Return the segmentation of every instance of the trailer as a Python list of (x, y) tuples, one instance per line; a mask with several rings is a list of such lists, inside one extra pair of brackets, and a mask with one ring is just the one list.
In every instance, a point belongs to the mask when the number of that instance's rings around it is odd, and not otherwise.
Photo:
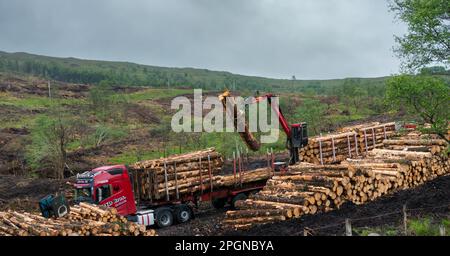
[[(210, 201), (213, 207), (218, 208), (224, 207), (228, 202), (232, 207), (236, 201), (246, 199), (251, 193), (255, 193), (264, 187), (267, 179), (253, 182), (242, 183), (237, 183), (232, 186), (222, 187), (210, 187), (210, 189), (202, 190), (190, 193), (185, 193), (175, 197), (157, 198), (142, 198), (139, 194), (140, 175), (136, 175), (140, 170), (136, 170), (125, 165), (113, 165), (109, 166), (103, 166), (81, 174), (77, 175), (75, 185), (75, 202), (87, 202), (116, 208), (119, 214), (126, 217), (131, 221), (147, 226), (155, 225), (159, 227), (168, 227), (175, 223), (183, 223), (187, 222), (194, 217), (193, 207), (197, 207), (199, 202), (206, 201)], [(243, 173), (239, 165), (236, 172), (236, 163), (234, 166), (234, 175), (242, 175)]]

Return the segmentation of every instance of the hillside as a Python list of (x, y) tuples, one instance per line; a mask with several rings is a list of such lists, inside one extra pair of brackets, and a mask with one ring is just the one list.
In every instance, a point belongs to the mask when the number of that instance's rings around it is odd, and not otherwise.
[[(45, 136), (45, 127), (58, 120), (54, 114), (60, 115), (71, 134), (66, 143), (69, 170), (65, 174), (70, 175), (93, 167), (110, 163), (132, 163), (140, 159), (157, 158), (164, 155), (215, 146), (222, 154), (229, 157), (237, 145), (244, 147), (238, 135), (231, 133), (193, 133), (182, 136), (171, 131), (170, 122), (174, 110), (170, 109), (171, 98), (182, 95), (192, 98), (192, 89), (174, 89), (134, 86), (128, 84), (122, 85), (94, 85), (51, 80), (51, 98), (48, 94), (48, 80), (39, 76), (19, 74), (10, 72), (0, 72), (0, 173), (28, 174), (42, 176), (51, 176), (52, 167), (44, 164), (49, 160), (38, 154), (43, 152), (41, 143)], [(289, 121), (304, 121), (308, 122), (311, 135), (328, 131), (347, 123), (374, 119), (390, 120), (392, 115), (384, 114), (385, 108), (381, 99), (366, 89), (361, 97), (349, 98), (314, 94), (310, 95), (296, 92), (288, 93), (280, 93), (282, 109)], [(264, 146), (256, 155), (261, 154), (269, 148), (279, 151), (285, 150), (285, 137), (281, 136), (276, 143)], [(222, 90), (208, 90), (205, 94), (214, 96), (219, 94)], [(95, 93), (101, 95), (100, 102), (96, 102)], [(240, 92), (244, 96), (250, 96), (251, 92)]]
[(55, 80), (74, 83), (96, 84), (105, 79), (113, 84), (132, 86), (148, 86), (169, 88), (178, 87), (190, 87), (220, 90), (224, 88), (273, 91), (285, 91), (329, 93), (332, 87), (343, 85), (350, 82), (365, 86), (382, 86), (386, 78), (356, 78), (325, 80), (301, 80), (275, 79), (240, 75), (222, 71), (213, 71), (205, 69), (183, 68), (173, 68), (144, 65), (126, 62), (120, 62), (87, 60), (72, 58), (60, 58), (24, 53), (9, 53), (0, 51), (0, 71), (39, 76)]
[[(67, 129), (68, 137), (63, 139), (68, 166), (64, 167), (66, 176), (97, 166), (112, 163), (132, 163), (140, 159), (158, 158), (165, 155), (210, 147), (214, 147), (226, 157), (231, 156), (236, 147), (245, 148), (238, 135), (233, 133), (189, 133), (182, 136), (171, 131), (170, 122), (174, 111), (170, 107), (172, 98), (181, 95), (192, 98), (192, 88), (206, 87), (204, 94), (215, 96), (221, 93), (224, 87), (229, 87), (235, 95), (250, 96), (258, 89), (260, 93), (273, 92), (280, 96), (280, 106), (289, 122), (307, 122), (310, 136), (330, 131), (347, 124), (369, 121), (385, 121), (416, 118), (409, 116), (405, 117), (403, 112), (392, 111), (384, 99), (386, 78), (309, 81), (295, 81), (243, 76), (229, 73), (188, 68), (168, 68), (148, 66), (124, 62), (112, 62), (49, 57), (22, 53), (10, 53), (0, 52), (0, 174), (21, 174), (37, 176), (52, 177), (52, 171), (57, 167), (48, 165), (53, 154), (49, 141), (56, 142), (48, 132), (56, 124)], [(285, 137), (283, 133), (276, 143), (266, 145), (258, 152), (250, 152), (259, 156), (271, 148), (276, 152), (285, 152)], [(241, 89), (234, 90), (232, 84)], [(170, 86), (166, 85), (169, 76)]]

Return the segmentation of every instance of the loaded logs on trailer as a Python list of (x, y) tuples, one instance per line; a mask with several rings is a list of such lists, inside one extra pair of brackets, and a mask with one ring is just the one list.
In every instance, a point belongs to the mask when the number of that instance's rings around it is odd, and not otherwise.
[(249, 183), (257, 181), (269, 179), (273, 174), (273, 172), (272, 168), (266, 167), (268, 168), (262, 168), (251, 170), (242, 171), (239, 175), (236, 175), (236, 176), (232, 174), (228, 175), (220, 175), (218, 176), (219, 178), (217, 182), (218, 186), (228, 187), (233, 186), (238, 184)]
[(131, 166), (131, 170), (133, 170), (133, 177), (140, 182), (134, 182), (135, 185), (134, 190), (138, 198), (145, 200), (162, 199), (166, 198), (168, 200), (175, 198), (179, 198), (182, 194), (205, 190), (216, 184), (219, 178), (217, 175), (221, 170), (223, 164), (223, 160), (220, 154), (213, 148), (210, 148), (205, 150), (153, 160), (142, 161), (136, 163)]
[(308, 145), (300, 150), (299, 155), (300, 162), (307, 162), (315, 164), (333, 164), (342, 162), (347, 158), (354, 158), (365, 154), (371, 149), (382, 146), (382, 141), (393, 136), (395, 132), (395, 123), (387, 123), (381, 124), (377, 123), (373, 123), (369, 125), (362, 125), (347, 127), (341, 130), (342, 132), (324, 135), (310, 138)]
[(267, 179), (272, 176), (272, 168), (262, 168), (254, 170), (249, 170), (236, 174), (220, 175), (224, 161), (220, 155), (214, 148), (210, 148), (205, 150), (179, 155), (171, 156), (167, 158), (139, 162), (130, 167), (133, 171), (132, 176), (140, 182), (134, 182), (135, 186), (134, 191), (137, 191), (139, 198), (143, 200), (166, 200), (179, 199), (185, 194), (190, 194), (196, 192), (210, 191), (215, 188), (224, 187), (228, 187), (239, 184), (253, 182)]
[(104, 206), (99, 206), (85, 203), (81, 203), (70, 208), (69, 214), (61, 218), (45, 218), (39, 215), (25, 212), (22, 213), (14, 211), (0, 212), (0, 235), (9, 236), (117, 236), (121, 235), (130, 236), (152, 236), (156, 235), (155, 230), (151, 229), (146, 230), (145, 226), (130, 222), (125, 218), (117, 214), (116, 208), (108, 208)]
[(359, 205), (398, 190), (413, 187), (450, 172), (450, 159), (443, 149), (448, 146), (444, 140), (429, 140), (405, 139), (401, 138), (397, 140), (385, 140), (387, 148), (394, 145), (401, 150), (381, 149), (374, 149), (368, 152), (364, 158), (352, 159), (347, 159), (338, 165), (320, 165), (304, 163), (288, 167), (287, 173), (281, 173), (271, 178), (263, 190), (246, 200), (236, 202), (237, 210), (228, 211), (224, 223), (236, 229), (244, 229), (255, 225), (274, 222), (298, 217), (304, 214), (313, 214), (317, 212), (326, 212), (340, 207), (343, 203), (349, 201)]

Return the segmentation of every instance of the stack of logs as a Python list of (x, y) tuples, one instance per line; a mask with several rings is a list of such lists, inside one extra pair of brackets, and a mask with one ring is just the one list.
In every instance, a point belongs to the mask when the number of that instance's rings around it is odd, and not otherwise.
[(132, 222), (128, 222), (126, 218), (118, 215), (116, 209), (92, 205), (85, 203), (79, 203), (81, 204), (70, 208), (70, 212), (67, 216), (60, 218), (45, 218), (39, 215), (25, 212), (21, 213), (16, 211), (0, 212), (0, 235), (7, 236), (100, 236), (117, 236), (121, 235), (128, 236), (153, 236), (157, 234), (153, 229), (146, 230), (145, 226), (137, 224)]
[(299, 153), (299, 160), (302, 162), (306, 162), (316, 164), (327, 164), (338, 163), (344, 160), (349, 157), (356, 156), (359, 154), (357, 133), (353, 131), (349, 132), (334, 134), (328, 134), (328, 135), (310, 138), (307, 146), (301, 149)]
[(443, 140), (424, 140), (399, 139), (395, 140), (386, 140), (382, 143), (388, 148), (394, 147), (396, 149), (374, 149), (368, 152), (364, 158), (352, 159), (347, 159), (338, 165), (318, 165), (303, 163), (288, 167), (288, 171), (272, 177), (263, 190), (244, 201), (237, 201), (237, 210), (227, 212), (225, 223), (233, 227), (242, 229), (250, 227), (256, 224), (263, 224), (298, 217), (304, 214), (313, 214), (317, 212), (326, 212), (340, 207), (344, 202), (349, 201), (359, 205), (397, 190), (413, 187), (444, 174), (450, 173), (450, 161), (445, 149), (447, 143)]
[(346, 189), (350, 184), (349, 172), (347, 166), (335, 165), (317, 165), (306, 163), (302, 163), (294, 166), (290, 166), (287, 172), (272, 177), (267, 183), (263, 190), (244, 201), (239, 201), (234, 205), (240, 210), (228, 211), (224, 223), (228, 224), (236, 228), (248, 228), (255, 224), (268, 223), (293, 218), (297, 218), (304, 214), (314, 214), (318, 212), (326, 212), (338, 207), (343, 203)]
[(233, 174), (227, 175), (222, 175), (218, 176), (218, 180), (217, 185), (223, 187), (228, 187), (240, 184), (256, 182), (257, 181), (269, 179), (273, 174), (273, 172), (271, 168), (258, 168), (260, 169), (242, 171), (240, 174), (234, 175)]
[(300, 150), (299, 155), (300, 161), (316, 164), (334, 164), (339, 163), (348, 158), (352, 158), (357, 157), (366, 153), (371, 149), (382, 146), (382, 141), (385, 139), (393, 136), (395, 132), (395, 123), (385, 123), (383, 124), (376, 123), (369, 125), (361, 125), (349, 127), (342, 130), (343, 132), (310, 138), (308, 145)]
[(139, 182), (134, 182), (134, 188), (138, 193), (138, 198), (146, 200), (179, 197), (183, 194), (207, 189), (212, 185), (216, 184), (220, 177), (216, 176), (221, 170), (223, 163), (221, 155), (213, 148), (181, 155), (176, 155), (160, 159), (137, 162), (130, 167), (134, 172), (134, 178)]
[(181, 155), (177, 155), (162, 159), (144, 161), (136, 163), (132, 166), (133, 175), (137, 182), (134, 182), (134, 188), (138, 193), (138, 198), (145, 200), (161, 199), (170, 200), (174, 198), (180, 199), (183, 194), (198, 192), (209, 191), (219, 187), (227, 187), (245, 183), (249, 183), (267, 179), (272, 176), (272, 172), (271, 168), (263, 168), (241, 172), (237, 175), (232, 174), (224, 175), (220, 175), (223, 164), (222, 156), (212, 148), (204, 150)]
[(371, 150), (375, 148), (379, 148), (383, 146), (383, 142), (384, 140), (394, 136), (396, 133), (396, 127), (394, 122), (390, 123), (379, 124), (374, 126), (359, 128), (354, 131), (358, 133), (358, 140), (360, 152), (362, 154), (367, 154)]

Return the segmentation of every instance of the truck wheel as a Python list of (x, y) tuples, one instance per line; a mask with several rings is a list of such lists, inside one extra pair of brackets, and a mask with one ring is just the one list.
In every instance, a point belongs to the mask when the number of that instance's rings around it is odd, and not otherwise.
[(192, 218), (192, 212), (190, 208), (188, 206), (184, 205), (180, 205), (176, 210), (176, 218), (178, 223), (184, 223), (188, 221)]
[(157, 209), (156, 209), (155, 213), (156, 217), (156, 223), (158, 227), (162, 228), (170, 226), (173, 224), (173, 215), (170, 209), (166, 207), (161, 208)]
[(235, 208), (235, 203), (240, 200), (245, 200), (247, 199), (247, 195), (243, 193), (239, 193), (241, 194), (237, 194), (232, 200), (231, 205), (232, 208)]
[(216, 209), (221, 209), (225, 206), (226, 202), (226, 199), (222, 198), (215, 198), (217, 199), (213, 199), (211, 203), (212, 203), (212, 206)]

